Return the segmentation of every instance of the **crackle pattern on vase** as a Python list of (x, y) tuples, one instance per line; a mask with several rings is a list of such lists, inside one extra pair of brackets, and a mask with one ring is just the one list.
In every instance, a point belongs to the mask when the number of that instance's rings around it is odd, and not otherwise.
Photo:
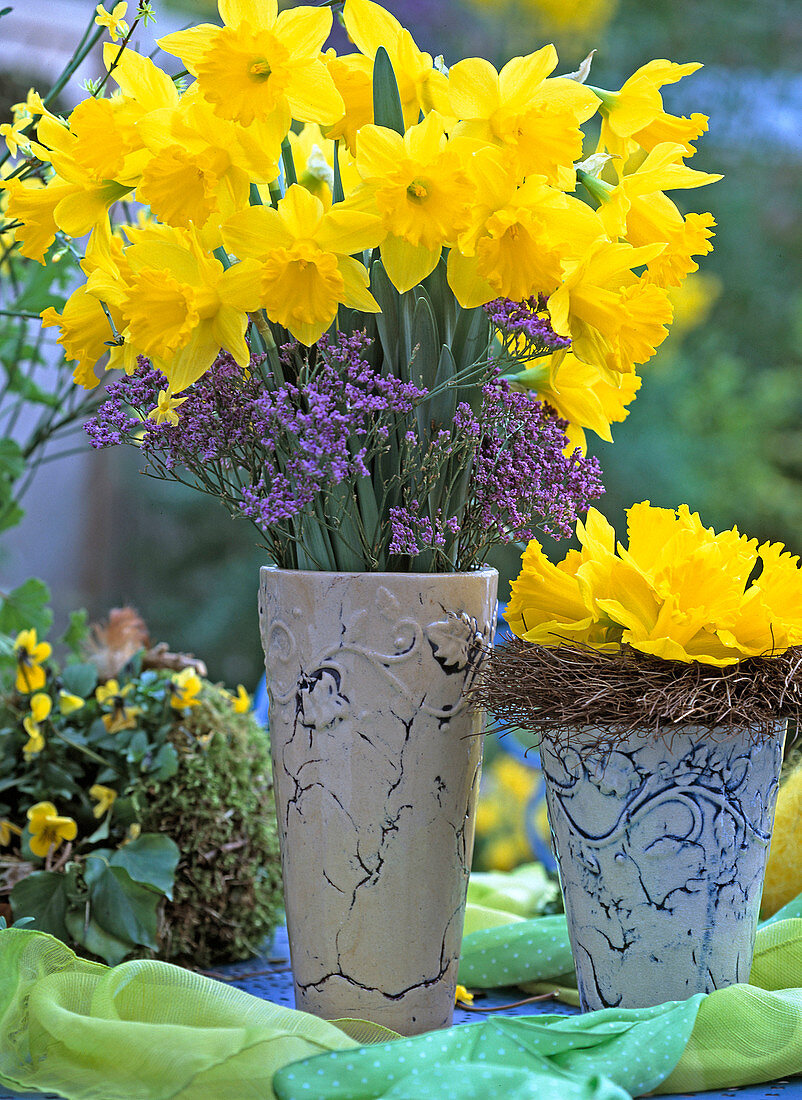
[(730, 735), (689, 727), (654, 739), (636, 735), (608, 750), (589, 750), (593, 735), (583, 730), (561, 744), (543, 736), (540, 747), (553, 845), (559, 866), (582, 1006), (586, 1011), (606, 1007), (644, 1007), (748, 981), (782, 758), (784, 724), (778, 724), (776, 735), (754, 743), (746, 731)]
[(474, 679), (494, 632), (497, 574), (492, 570), (442, 576), (416, 575), (297, 573), (263, 568), (260, 607), (270, 701), (269, 717), (288, 924), (297, 1007), (327, 1018), (362, 1017), (409, 1034), (449, 1025), (452, 1016), (480, 770), (482, 716), (466, 707), (464, 692)]

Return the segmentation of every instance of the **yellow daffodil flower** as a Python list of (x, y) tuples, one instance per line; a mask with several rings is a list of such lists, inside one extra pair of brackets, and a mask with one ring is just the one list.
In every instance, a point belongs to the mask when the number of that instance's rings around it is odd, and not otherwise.
[(456, 986), (455, 999), (455, 1004), (472, 1005), (474, 1000), (474, 995), (464, 986), (459, 984)]
[(598, 212), (610, 239), (625, 238), (634, 248), (663, 241), (667, 247), (648, 263), (647, 280), (664, 287), (679, 286), (686, 275), (699, 268), (691, 257), (708, 253), (712, 248), (709, 242), (715, 222), (712, 215), (691, 213), (684, 218), (676, 206), (663, 192), (667, 190), (703, 186), (721, 179), (720, 175), (698, 172), (684, 165), (681, 159), (686, 155), (683, 145), (664, 143), (655, 147), (633, 172), (621, 174), (617, 185), (613, 186), (600, 179), (583, 176), (585, 187), (602, 202)]
[(332, 28), (331, 10), (309, 7), (295, 7), (278, 13), (277, 0), (219, 0), (218, 7), (225, 26), (204, 24), (163, 37), (157, 44), (166, 52), (178, 56), (196, 78), (200, 92), (221, 117), (237, 121), (244, 125), (275, 118), (284, 132), (289, 129), (290, 119), (333, 124), (343, 116), (344, 104), (321, 58), (321, 49)]
[(38, 642), (36, 629), (22, 630), (17, 636), (14, 643), (14, 651), (17, 667), (15, 685), (17, 691), (22, 694), (29, 694), (40, 691), (46, 683), (46, 673), (41, 664), (49, 658), (52, 652), (52, 648), (48, 642)]
[(372, 60), (381, 45), (387, 51), (397, 82), (405, 126), (408, 128), (418, 121), (420, 114), (436, 110), (443, 114), (449, 113), (446, 76), (436, 68), (430, 55), (419, 50), (410, 33), (387, 11), (372, 0), (347, 0), (343, 12), (343, 19), (348, 35), (363, 55)]
[(664, 242), (633, 249), (630, 245), (599, 241), (594, 243), (580, 262), (566, 265), (562, 283), (548, 300), (552, 326), (560, 335), (572, 337), (572, 352), (584, 361), (596, 363), (616, 372), (627, 373), (648, 360), (665, 338), (672, 318), (672, 310), (666, 291), (636, 276), (631, 269), (654, 259), (665, 247)]
[(75, 712), (85, 706), (85, 700), (79, 696), (60, 689), (59, 694), (59, 708), (61, 714), (67, 716)]
[(97, 800), (97, 804), (93, 808), (93, 814), (96, 819), (102, 818), (111, 807), (117, 796), (117, 792), (113, 789), (100, 784), (94, 784), (89, 791), (90, 797)]
[(660, 58), (642, 66), (624, 83), (618, 93), (592, 88), (601, 100), (602, 123), (599, 146), (614, 155), (625, 158), (638, 147), (638, 140), (633, 136), (648, 130), (661, 120), (665, 114), (660, 90), (664, 85), (676, 82), (702, 67), (700, 63), (678, 64)]
[(136, 728), (138, 715), (142, 713), (142, 707), (130, 707), (125, 704), (125, 699), (133, 689), (133, 684), (129, 683), (121, 689), (117, 679), (109, 679), (105, 684), (98, 686), (95, 692), (95, 698), (102, 707), (109, 708), (109, 712), (102, 715), (102, 720), (108, 733), (116, 733), (122, 730)]
[(204, 249), (195, 230), (188, 231), (163, 227), (128, 232), (135, 242), (125, 251), (125, 260), (130, 273), (126, 286), (119, 288), (119, 307), (127, 325), (126, 338), (135, 347), (150, 357), (170, 382), (170, 393), (183, 391), (209, 368), (222, 347), (229, 351), (242, 368), (248, 365), (250, 354), (245, 338), (247, 319), (243, 307), (231, 303), (238, 300), (243, 275), (252, 274), (254, 269), (243, 264), (228, 270)]
[(345, 113), (336, 123), (325, 128), (327, 138), (344, 141), (352, 156), (356, 156), (356, 138), (361, 127), (374, 121), (373, 107), (372, 60), (360, 54), (338, 55), (331, 49), (325, 52), (324, 58), (328, 71), (345, 104)]
[(381, 245), (382, 261), (390, 279), (399, 291), (405, 292), (430, 274), (438, 262), (444, 246), (450, 244), (467, 225), (474, 191), (463, 165), (464, 152), (447, 144), (441, 117), (432, 112), (420, 124), (409, 128), (403, 137), (389, 128), (366, 125), (359, 133), (357, 169), (374, 201), (387, 235)]
[(96, 9), (95, 24), (107, 29), (113, 42), (117, 42), (120, 37), (124, 37), (128, 33), (129, 27), (124, 20), (128, 5), (126, 0), (120, 0), (109, 13), (100, 3)]
[(172, 676), (171, 683), (173, 684), (170, 704), (174, 709), (181, 710), (199, 705), (200, 701), (198, 697), (203, 687), (203, 681), (191, 667), (187, 667)]
[(176, 398), (164, 391), (160, 391), (157, 401), (156, 407), (148, 414), (148, 418), (155, 420), (156, 424), (168, 423), (174, 426), (179, 423), (179, 415), (175, 410), (188, 399), (186, 397)]
[(252, 702), (251, 697), (243, 685), (239, 684), (237, 688), (237, 692), (236, 696), (232, 696), (232, 706), (235, 713), (242, 714), (247, 713), (251, 710)]
[[(63, 346), (65, 359), (77, 361), (78, 365), (73, 376), (74, 381), (86, 388), (93, 388), (100, 382), (95, 372), (95, 365), (112, 350), (114, 354), (110, 367), (119, 365), (120, 349), (108, 347), (113, 334), (107, 317), (99, 300), (87, 291), (86, 285), (77, 287), (67, 300), (61, 314), (53, 307), (48, 307), (41, 313), (42, 327), (57, 327), (61, 330), (56, 342)], [(112, 313), (112, 318), (119, 325), (123, 324), (121, 314), (115, 309)]]
[[(698, 515), (684, 505), (676, 510), (653, 508), (647, 500), (628, 509), (628, 546), (616, 545), (613, 529), (595, 508), (589, 510), (586, 524), (576, 524), (582, 551), (570, 551), (563, 562), (555, 566), (549, 563), (536, 540), (528, 546), (506, 616), (515, 635), (547, 646), (575, 642), (611, 651), (623, 644), (664, 659), (725, 666), (748, 656), (776, 654), (802, 641), (802, 575), (798, 561), (779, 544), (762, 545), (732, 529), (718, 534), (703, 526)], [(758, 559), (763, 565), (758, 579), (749, 583)]]
[(459, 120), (452, 136), (499, 144), (512, 159), (518, 178), (532, 174), (542, 175), (552, 185), (570, 191), (574, 186), (572, 163), (581, 157), (583, 140), (579, 125), (597, 112), (600, 102), (598, 96), (577, 81), (565, 78), (548, 78), (559, 60), (552, 44), (528, 56), (513, 58), (499, 73), (486, 59), (472, 58), (458, 62), (449, 69), (448, 88), (452, 112)]
[(472, 205), (467, 229), (460, 235), (457, 248), (451, 248), (448, 260), (448, 279), (457, 299), (464, 308), (470, 308), (500, 296), (521, 300), (529, 296), (534, 288), (547, 295), (561, 284), (565, 263), (582, 258), (594, 242), (605, 237), (604, 228), (597, 214), (584, 203), (553, 188), (541, 176), (532, 176), (519, 186), (502, 150), (492, 147), (475, 153), (466, 166), (477, 196)]
[(53, 803), (47, 801), (36, 804), (27, 811), (31, 836), (30, 847), (33, 854), (41, 858), (47, 857), (51, 850), (56, 850), (63, 840), (72, 841), (77, 835), (77, 826), (73, 818), (59, 816)]
[(633, 372), (623, 375), (616, 375), (597, 365), (583, 362), (569, 351), (561, 351), (548, 356), (533, 359), (524, 364), (524, 370), (514, 376), (513, 383), (518, 388), (534, 391), (539, 398), (554, 408), (560, 417), (568, 421), (567, 435), (570, 452), (577, 446), (585, 453), (586, 449), (585, 430), (591, 430), (607, 442), (612, 442), (611, 425), (624, 420), (628, 415), (628, 405), (634, 400), (642, 380)]
[(22, 836), (22, 829), (5, 819), (0, 819), (0, 847), (5, 847), (10, 844), (13, 836)]
[(351, 209), (347, 203), (338, 203), (326, 212), (322, 202), (298, 184), (290, 187), (276, 210), (265, 206), (249, 208), (236, 214), (222, 226), (225, 247), (247, 261), (231, 269), (232, 298), (249, 311), (263, 307), (271, 319), (280, 323), (305, 345), (313, 344), (331, 324), (341, 303), (366, 312), (378, 312), (380, 307), (368, 290), (368, 276), (364, 266), (350, 255), (376, 245), (384, 233), (378, 216)]

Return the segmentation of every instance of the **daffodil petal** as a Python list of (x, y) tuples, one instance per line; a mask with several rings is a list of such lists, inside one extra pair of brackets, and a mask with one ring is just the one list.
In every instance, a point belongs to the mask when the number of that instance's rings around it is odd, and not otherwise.
[(166, 53), (180, 58), (191, 74), (196, 75), (196, 67), (210, 49), (210, 45), (219, 33), (221, 28), (213, 24), (200, 24), (194, 27), (165, 36), (157, 40), (157, 45)]
[[(313, 58), (319, 54), (326, 39), (331, 31), (332, 23), (331, 8), (318, 8), (303, 6), (282, 11), (277, 20), (274, 33), (279, 37), (291, 42), (294, 55), (308, 55)], [(261, 0), (250, 0), (255, 4), (259, 4)]]
[(249, 22), (254, 29), (262, 27), (272, 27), (276, 20), (278, 12), (277, 0), (218, 0), (218, 9), (221, 17), (227, 26), (235, 27), (244, 22)]
[(475, 256), (465, 256), (453, 247), (449, 253), (447, 264), (447, 276), (449, 285), (462, 308), (472, 308), (483, 304), (495, 298), (498, 294), (494, 289), (478, 272), (477, 260)]
[(311, 61), (299, 69), (287, 89), (286, 96), (292, 111), (293, 117), (302, 122), (317, 122), (323, 124), (332, 124), (339, 121), (345, 113), (345, 104), (325, 65), (320, 61)]
[(292, 241), (309, 238), (317, 239), (318, 228), (323, 220), (325, 209), (321, 201), (300, 185), (295, 184), (288, 189), (278, 208), (278, 215)]
[(393, 49), (402, 29), (401, 24), (386, 10), (371, 0), (347, 0), (343, 13), (343, 17), (348, 35), (362, 54), (372, 58), (382, 44), (388, 50)]
[(499, 89), (500, 97), (509, 111), (525, 111), (529, 103), (533, 99), (543, 82), (556, 67), (559, 58), (553, 45), (549, 44), (532, 54), (514, 58), (505, 65), (499, 75)]
[(222, 237), (226, 249), (242, 259), (262, 257), (275, 247), (290, 247), (294, 239), (285, 222), (273, 208), (266, 206), (258, 206), (237, 212), (229, 218), (221, 228)]
[(338, 269), (343, 279), (345, 290), (344, 304), (352, 308), (365, 312), (377, 313), (381, 312), (381, 308), (368, 289), (369, 276), (363, 265), (351, 257), (340, 257), (338, 264)]
[(397, 171), (399, 160), (406, 154), (403, 138), (391, 129), (370, 124), (366, 124), (360, 129), (357, 153), (357, 170), (363, 179), (388, 176)]
[(381, 219), (375, 215), (343, 208), (337, 203), (325, 216), (315, 237), (316, 242), (325, 250), (341, 254), (353, 254), (379, 245), (386, 234)]
[(470, 58), (458, 62), (450, 68), (448, 76), (448, 90), (452, 109), (457, 117), (462, 120), (481, 118), (488, 119), (499, 107), (499, 76), (492, 64), (481, 58)]
[(212, 332), (219, 346), (228, 351), (240, 367), (247, 367), (250, 360), (250, 351), (245, 340), (245, 333), (247, 326), (247, 319), (244, 312), (229, 306), (223, 306), (217, 313), (212, 322)]
[(395, 287), (403, 293), (409, 290), (432, 272), (436, 266), (441, 253), (441, 248), (430, 249), (422, 245), (413, 245), (399, 237), (389, 234), (381, 244), (381, 258), (388, 276)]

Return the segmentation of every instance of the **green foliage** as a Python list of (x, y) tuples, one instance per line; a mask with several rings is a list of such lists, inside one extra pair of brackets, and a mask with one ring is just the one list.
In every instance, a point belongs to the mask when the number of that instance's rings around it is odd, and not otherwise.
[[(209, 923), (209, 893), (185, 873), (198, 841), (204, 850), (226, 847), (234, 835), (247, 837), (221, 865), (229, 873), (236, 862), (235, 882), (249, 913), (227, 910), (221, 920), (239, 930), (225, 945), (249, 953), (272, 928), (279, 896), (275, 818), (270, 784), (267, 736), (250, 714), (235, 714), (230, 694), (195, 675), (182, 696), (174, 671), (142, 668), (139, 654), (108, 680), (78, 648), (87, 633), (84, 615), (74, 615), (65, 637), (73, 645), (69, 660), (61, 667), (49, 659), (41, 662), (47, 681), (37, 694), (49, 697), (51, 710), (37, 719), (35, 697), (17, 692), (14, 635), (0, 635), (0, 747), (0, 834), (7, 846), (0, 862), (0, 901), (9, 901), (15, 918), (32, 918), (35, 927), (72, 943), (111, 964), (143, 950), (171, 953), (171, 919), (164, 906), (193, 903), (200, 927)], [(51, 817), (74, 822), (77, 836), (66, 844), (60, 834), (43, 857), (31, 848), (44, 843), (28, 811), (42, 803), (52, 803)], [(218, 766), (224, 773), (211, 829), (196, 822), (199, 807), (208, 804)], [(243, 846), (254, 863), (255, 884), (248, 883), (239, 863)], [(243, 806), (219, 801), (230, 794), (238, 797)]]
[(205, 716), (193, 712), (186, 727), (190, 735), (200, 721), (218, 729), (203, 752), (181, 753), (178, 774), (148, 788), (147, 808), (142, 818), (143, 829), (161, 828), (177, 841), (181, 852), (181, 873), (176, 877), (174, 899), (164, 905), (163, 951), (171, 958), (205, 967), (223, 959), (239, 959), (254, 954), (276, 925), (281, 904), (280, 864), (267, 734), (249, 715), (229, 714), (220, 698), (209, 695), (204, 699)]

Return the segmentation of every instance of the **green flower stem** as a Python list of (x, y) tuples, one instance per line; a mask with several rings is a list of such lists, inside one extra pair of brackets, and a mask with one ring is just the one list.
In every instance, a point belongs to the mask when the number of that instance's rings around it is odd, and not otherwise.
[(60, 731), (56, 731), (56, 737), (94, 761), (106, 767), (113, 767), (121, 776), (123, 773), (119, 769), (115, 768), (111, 762), (87, 747), (76, 742)]

